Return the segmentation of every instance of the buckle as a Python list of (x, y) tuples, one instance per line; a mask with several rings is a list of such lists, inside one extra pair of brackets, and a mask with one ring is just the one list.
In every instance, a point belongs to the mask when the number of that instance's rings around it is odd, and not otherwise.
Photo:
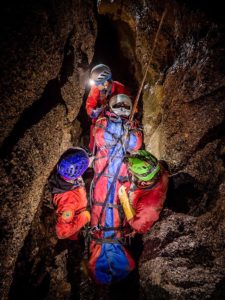
[(90, 234), (93, 234), (101, 230), (101, 228), (97, 225), (96, 225), (90, 228)]

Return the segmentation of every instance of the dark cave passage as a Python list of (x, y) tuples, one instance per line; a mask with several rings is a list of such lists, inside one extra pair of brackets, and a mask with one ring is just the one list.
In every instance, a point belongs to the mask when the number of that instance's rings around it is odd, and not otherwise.
[(110, 66), (113, 76), (113, 80), (119, 81), (128, 86), (132, 96), (135, 96), (137, 92), (138, 86), (137, 78), (135, 78), (135, 72), (136, 64), (135, 57), (130, 56), (134, 51), (135, 46), (135, 42), (133, 34), (129, 26), (125, 22), (121, 21), (114, 21), (107, 16), (98, 15), (98, 33), (95, 46), (95, 51), (93, 59), (90, 67), (92, 67), (99, 63), (103, 63)]

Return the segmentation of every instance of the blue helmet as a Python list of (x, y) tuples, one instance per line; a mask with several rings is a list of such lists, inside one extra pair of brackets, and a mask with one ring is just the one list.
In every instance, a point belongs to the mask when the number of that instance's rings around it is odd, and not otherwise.
[(75, 148), (71, 148), (66, 151), (62, 156), (59, 161), (57, 165), (57, 171), (59, 175), (68, 180), (73, 180), (81, 176), (85, 171), (88, 167), (89, 163), (89, 159), (88, 155), (84, 149), (77, 147)]

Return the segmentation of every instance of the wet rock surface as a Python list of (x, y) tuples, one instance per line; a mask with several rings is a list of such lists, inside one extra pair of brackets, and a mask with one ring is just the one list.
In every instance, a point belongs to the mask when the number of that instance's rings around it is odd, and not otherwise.
[[(54, 231), (54, 210), (46, 184), (47, 179), (60, 155), (68, 147), (80, 143), (81, 121), (86, 119), (81, 109), (87, 70), (94, 54), (94, 45), (97, 34), (96, 11), (93, 1), (45, 1), (23, 1), (19, 4), (12, 1), (3, 10), (0, 60), (2, 68), (0, 92), (2, 96), (0, 112), (1, 128), (1, 202), (0, 206), (1, 228), (1, 299), (9, 299), (122, 299), (224, 299), (225, 295), (225, 217), (225, 178), (224, 174), (225, 144), (224, 132), (225, 106), (225, 52), (225, 26), (215, 12), (212, 17), (204, 6), (197, 7), (190, 1), (173, 1), (167, 4), (167, 14), (160, 32), (147, 77), (140, 108), (144, 130), (145, 147), (159, 158), (167, 161), (171, 172), (170, 184), (165, 208), (159, 220), (142, 240), (137, 242), (138, 248), (133, 250), (139, 260), (138, 271), (125, 281), (112, 287), (99, 287), (92, 283), (87, 275), (84, 257), (84, 242), (58, 241)], [(165, 5), (165, 1), (106, 1), (98, 1), (98, 11), (117, 32), (122, 57), (128, 59), (132, 75), (126, 78), (128, 83), (140, 83), (154, 43), (155, 36)], [(112, 57), (111, 64), (117, 64)]]

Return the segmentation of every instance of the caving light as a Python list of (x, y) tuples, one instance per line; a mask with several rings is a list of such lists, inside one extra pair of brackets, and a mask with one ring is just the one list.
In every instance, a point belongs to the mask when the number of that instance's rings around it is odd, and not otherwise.
[(95, 81), (93, 79), (89, 79), (89, 82), (90, 86), (94, 86), (95, 85)]

